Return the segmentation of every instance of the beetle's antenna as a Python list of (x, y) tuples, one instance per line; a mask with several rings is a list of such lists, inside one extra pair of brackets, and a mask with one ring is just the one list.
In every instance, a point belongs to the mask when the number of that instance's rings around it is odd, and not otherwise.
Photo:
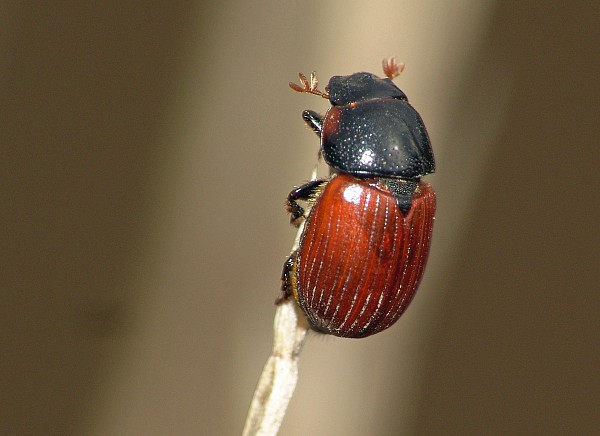
[(405, 67), (405, 63), (397, 63), (395, 57), (391, 57), (387, 59), (384, 59), (382, 63), (383, 69), (384, 74), (391, 80), (400, 75)]
[(320, 91), (317, 89), (318, 85), (318, 80), (314, 71), (310, 74), (310, 81), (303, 73), (299, 73), (299, 78), (302, 86), (292, 82), (289, 83), (289, 85), (294, 91), (302, 93), (308, 93), (316, 95), (326, 99), (330, 98), (329, 97), (329, 93)]

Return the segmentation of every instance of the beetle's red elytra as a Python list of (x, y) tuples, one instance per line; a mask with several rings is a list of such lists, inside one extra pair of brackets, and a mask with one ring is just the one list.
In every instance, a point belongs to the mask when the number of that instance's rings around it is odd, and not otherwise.
[(406, 217), (399, 209), (389, 189), (376, 179), (359, 179), (340, 173), (329, 182), (311, 210), (297, 255), (296, 274), (298, 279), (295, 294), (312, 327), (318, 331), (344, 337), (361, 337), (374, 334), (394, 324), (409, 304), (421, 279), (429, 250), (436, 200), (434, 192), (429, 184), (421, 182), (413, 196), (413, 204)]
[[(323, 117), (310, 109), (303, 112), (303, 119), (321, 139), (320, 153), (331, 168), (330, 178), (311, 181), (289, 192), (287, 204), (291, 222), (297, 226), (306, 220), (299, 245), (284, 264), (280, 302), (293, 296), (305, 314), (311, 327), (316, 331), (343, 337), (359, 338), (372, 335), (388, 328), (396, 322), (412, 300), (423, 275), (430, 248), (436, 205), (435, 191), (421, 177), (435, 171), (435, 164), (427, 132), (419, 115), (408, 103), (407, 96), (390, 81), (402, 71), (403, 67), (392, 59), (384, 62), (384, 80), (368, 72), (331, 77), (326, 93), (317, 90), (318, 82), (313, 72), (310, 81), (300, 74), (302, 86), (291, 84), (294, 90), (328, 98), (332, 106)], [(306, 212), (298, 201), (306, 201), (310, 207)]]

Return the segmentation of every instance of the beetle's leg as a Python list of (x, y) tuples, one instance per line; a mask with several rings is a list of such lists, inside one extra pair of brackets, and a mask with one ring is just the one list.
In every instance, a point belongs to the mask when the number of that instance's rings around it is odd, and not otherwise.
[(316, 179), (308, 182), (290, 192), (287, 198), (286, 205), (288, 212), (291, 214), (290, 219), (290, 223), (297, 227), (301, 224), (301, 218), (305, 218), (305, 209), (299, 205), (297, 201), (308, 201), (315, 195), (319, 188), (327, 179)]
[(382, 179), (395, 198), (398, 205), (403, 214), (405, 215), (409, 212), (412, 205), (412, 197), (418, 185), (418, 181), (398, 179), (385, 178)]
[(280, 296), (276, 299), (275, 304), (278, 305), (286, 301), (289, 297), (293, 295), (293, 286), (292, 279), (294, 264), (296, 260), (297, 255), (297, 251), (293, 251), (284, 264), (282, 273), (281, 278), (281, 292)]
[(304, 110), (302, 113), (302, 118), (311, 129), (320, 137), (321, 137), (322, 128), (323, 124), (323, 117), (316, 112), (311, 110)]

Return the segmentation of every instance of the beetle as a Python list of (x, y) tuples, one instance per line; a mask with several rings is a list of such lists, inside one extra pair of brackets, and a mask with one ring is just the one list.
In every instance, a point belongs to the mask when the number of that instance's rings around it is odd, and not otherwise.
[[(420, 178), (435, 171), (435, 162), (428, 134), (420, 116), (392, 80), (402, 72), (404, 66), (391, 58), (383, 61), (384, 79), (367, 72), (331, 77), (325, 91), (319, 91), (315, 72), (308, 78), (300, 72), (300, 85), (290, 82), (290, 87), (297, 92), (313, 94), (328, 99), (331, 104), (324, 117), (312, 110), (304, 110), (301, 117), (320, 138), (320, 154), (331, 169), (329, 177), (310, 181), (289, 192), (286, 204), (292, 224), (298, 227), (304, 222), (299, 244), (284, 263), (281, 292), (278, 304), (293, 296), (306, 316), (312, 329), (318, 332), (352, 338), (367, 337), (388, 328), (395, 323), (411, 301), (421, 280), (429, 252), (436, 205), (436, 196), (432, 187)], [(299, 205), (301, 201), (307, 202), (306, 208)]]

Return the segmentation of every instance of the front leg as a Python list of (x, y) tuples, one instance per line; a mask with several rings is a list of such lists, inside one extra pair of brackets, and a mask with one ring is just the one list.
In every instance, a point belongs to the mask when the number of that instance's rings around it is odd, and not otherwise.
[(290, 217), (290, 223), (296, 227), (298, 227), (302, 221), (302, 218), (306, 218), (304, 208), (299, 205), (297, 201), (308, 201), (312, 199), (319, 190), (322, 185), (328, 181), (325, 179), (316, 179), (308, 182), (296, 188), (289, 193), (286, 203), (286, 207), (291, 216)]
[(302, 118), (306, 123), (320, 138), (322, 133), (323, 123), (323, 117), (316, 112), (311, 110), (304, 110), (302, 113)]

